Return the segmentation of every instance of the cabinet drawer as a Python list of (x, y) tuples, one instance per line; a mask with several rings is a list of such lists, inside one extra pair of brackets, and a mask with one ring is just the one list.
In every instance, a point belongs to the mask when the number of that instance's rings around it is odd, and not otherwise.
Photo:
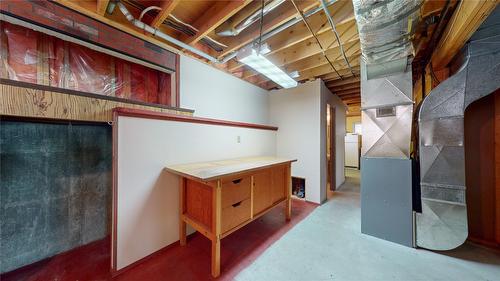
[(222, 209), (221, 218), (221, 232), (224, 233), (229, 230), (251, 219), (251, 202), (250, 198), (241, 201), (233, 204), (226, 207)]
[(251, 190), (251, 177), (247, 176), (248, 177), (242, 177), (236, 178), (222, 182), (221, 198), (222, 208), (227, 207), (244, 200), (250, 198)]

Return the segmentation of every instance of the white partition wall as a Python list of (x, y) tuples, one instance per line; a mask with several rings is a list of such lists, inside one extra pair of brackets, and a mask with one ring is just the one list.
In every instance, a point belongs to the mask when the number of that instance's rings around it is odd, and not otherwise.
[(166, 165), (182, 163), (214, 160), (248, 156), (276, 155), (276, 130), (223, 125), (196, 123), (187, 121), (165, 120), (124, 116), (118, 116), (115, 122), (115, 177), (113, 213), (113, 269), (117, 271), (149, 255), (178, 240), (178, 202), (178, 178), (163, 170)]

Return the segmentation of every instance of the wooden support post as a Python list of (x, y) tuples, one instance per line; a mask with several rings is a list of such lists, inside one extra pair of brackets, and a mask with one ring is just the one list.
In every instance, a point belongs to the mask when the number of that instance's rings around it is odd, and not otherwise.
[(291, 165), (289, 162), (286, 167), (285, 177), (286, 177), (285, 185), (286, 191), (285, 190), (286, 198), (286, 206), (285, 210), (286, 220), (289, 221), (290, 221), (291, 217), (291, 195), (292, 189), (291, 170)]
[(182, 246), (186, 245), (186, 223), (183, 218), (184, 213), (186, 208), (185, 203), (185, 183), (186, 181), (184, 177), (179, 177), (179, 237), (180, 245)]
[(212, 228), (214, 235), (212, 239), (212, 249), (211, 268), (211, 272), (213, 277), (218, 277), (220, 274), (220, 250), (221, 228), (221, 182), (219, 179), (216, 186), (213, 190), (212, 211)]

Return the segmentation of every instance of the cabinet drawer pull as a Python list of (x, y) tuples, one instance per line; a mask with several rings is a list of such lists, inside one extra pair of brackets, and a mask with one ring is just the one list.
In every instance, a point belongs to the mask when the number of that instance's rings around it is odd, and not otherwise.
[(234, 204), (232, 204), (232, 207), (237, 207), (241, 205), (242, 201), (238, 202)]
[(238, 184), (243, 180), (241, 179), (237, 179), (232, 181), (233, 183), (234, 184)]

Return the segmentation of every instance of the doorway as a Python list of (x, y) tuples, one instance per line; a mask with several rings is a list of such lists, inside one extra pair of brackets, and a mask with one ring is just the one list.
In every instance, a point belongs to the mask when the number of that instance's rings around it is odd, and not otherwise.
[(331, 197), (333, 191), (335, 190), (336, 186), (335, 155), (335, 108), (328, 104), (327, 103), (326, 118), (326, 147), (327, 169), (327, 180), (326, 189), (327, 199)]
[(500, 248), (500, 90), (497, 91), (474, 102), (466, 109), (464, 121), (465, 163), (466, 195), (468, 222), (469, 240), (489, 247), (496, 248)]

